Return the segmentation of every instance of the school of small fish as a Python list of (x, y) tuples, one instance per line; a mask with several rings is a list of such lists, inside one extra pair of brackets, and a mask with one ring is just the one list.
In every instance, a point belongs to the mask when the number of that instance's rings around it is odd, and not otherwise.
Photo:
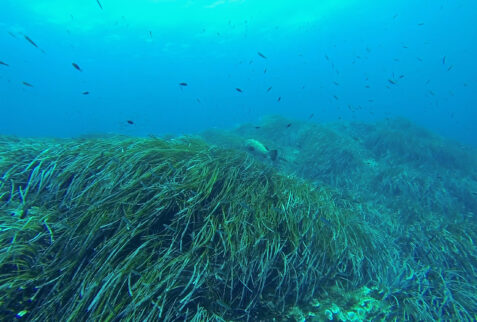
[[(396, 74), (392, 73), (385, 81), (384, 86), (389, 89), (396, 88), (404, 81), (407, 79), (404, 74)], [(39, 50), (43, 53), (46, 53), (30, 36), (22, 33), (18, 33), (16, 34), (10, 31), (7, 31), (10, 36), (16, 39), (20, 36), (33, 47)], [(324, 53), (324, 58), (330, 66), (332, 71), (338, 76), (340, 73), (332, 59), (328, 53)], [(443, 55), (441, 59), (442, 65), (447, 66), (447, 72), (453, 71), (454, 66), (447, 63), (448, 59), (447, 55)], [(257, 55), (267, 63), (272, 62), (274, 57), (270, 58), (260, 51), (256, 51)], [(353, 112), (363, 109), (363, 106), (347, 104), (349, 110)], [(80, 72), (84, 72), (77, 62), (71, 62), (73, 68)], [(332, 92), (331, 97), (335, 100), (336, 104), (342, 104), (338, 95)], [(340, 83), (336, 80), (331, 80), (330, 83), (334, 85), (337, 90), (341, 87)], [(245, 96), (245, 90), (241, 87), (235, 87), (235, 91)], [(0, 66), (6, 68), (11, 66), (10, 64), (4, 61), (0, 60)], [(188, 82), (179, 82), (178, 84), (181, 89), (189, 86)], [(364, 87), (367, 89), (371, 89), (368, 78), (366, 76)], [(363, 55), (356, 55), (356, 56), (352, 63), (356, 63), (356, 61), (364, 58)], [(34, 87), (32, 84), (26, 81), (22, 81), (23, 85), (30, 88)], [(105, 10), (99, 0), (95, 0), (100, 10)], [(427, 89), (427, 93), (432, 96), (438, 95), (430, 89)], [(282, 96), (275, 96), (277, 104), (282, 101)], [(411, 50), (406, 44), (401, 44), (400, 46), (408, 51)], [(130, 120), (126, 120), (126, 123), (130, 125), (135, 125), (134, 121)], [(369, 47), (366, 47), (366, 53), (370, 54), (373, 50)], [(273, 86), (268, 86), (265, 91), (268, 93), (272, 90)], [(82, 91), (81, 95), (89, 95), (91, 91)], [(425, 26), (424, 22), (419, 22), (416, 26), (421, 27)], [(366, 102), (371, 103), (375, 102), (374, 98), (369, 98)], [(398, 64), (401, 60), (396, 57), (392, 60)], [(314, 113), (311, 113), (307, 120), (313, 119)], [(415, 57), (420, 63), (424, 60), (419, 57)], [(152, 38), (152, 31), (148, 31), (149, 37)], [(267, 74), (267, 68), (263, 68), (263, 73)], [(196, 102), (201, 104), (201, 100), (197, 97)], [(399, 15), (395, 14), (392, 19), (396, 19)], [(253, 64), (253, 59), (251, 59), (248, 64)], [(429, 84), (430, 80), (428, 80), (425, 85)], [(306, 88), (303, 84), (302, 91)], [(291, 125), (291, 122), (287, 127), (288, 129)], [(300, 54), (298, 55), (301, 57), (304, 55)], [(463, 85), (467, 87), (467, 83)], [(256, 129), (261, 128), (257, 126)]]

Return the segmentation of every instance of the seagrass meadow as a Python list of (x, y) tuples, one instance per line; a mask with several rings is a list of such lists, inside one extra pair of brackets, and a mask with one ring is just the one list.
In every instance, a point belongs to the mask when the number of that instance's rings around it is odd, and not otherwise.
[[(476, 318), (477, 302), (476, 194), (477, 190), (476, 160), (474, 152), (441, 139), (403, 120), (374, 124), (316, 124), (293, 122), (280, 118), (269, 118), (259, 126), (245, 125), (230, 131), (210, 131), (198, 137), (142, 138), (114, 136), (55, 139), (0, 138), (0, 316), (1, 320), (142, 321), (279, 321), (450, 320), (470, 321)], [(251, 137), (278, 151), (279, 158), (275, 161), (248, 153), (242, 144)]]
[[(241, 150), (239, 141), (252, 137), (263, 142), (269, 149), (278, 149), (279, 160), (273, 165), (280, 170), (308, 180), (316, 187), (327, 186), (346, 204), (336, 203), (340, 209), (351, 209), (359, 217), (374, 243), (378, 240), (386, 247), (378, 249), (379, 256), (367, 252), (371, 264), (380, 267), (368, 286), (378, 292), (381, 308), (386, 308), (378, 318), (386, 320), (431, 321), (435, 320), (458, 321), (473, 321), (477, 319), (477, 248), (475, 244), (477, 236), (477, 154), (474, 149), (442, 138), (403, 119), (391, 119), (373, 124), (356, 122), (343, 122), (328, 124), (293, 121), (280, 117), (268, 117), (259, 124), (248, 124), (240, 126), (232, 131), (208, 131), (202, 135), (209, 141), (224, 147)], [(334, 314), (333, 319), (346, 320), (341, 316)]]
[(374, 240), (353, 207), (338, 207), (338, 198), (325, 188), (314, 188), (303, 181), (278, 174), (273, 168), (260, 164), (245, 153), (214, 148), (197, 139), (181, 138), (168, 140), (108, 137), (93, 139), (59, 140), (36, 140), (1, 138), (1, 192), (0, 313), (3, 319), (23, 318), (35, 320), (127, 320), (212, 320), (269, 319), (286, 316), (293, 305), (306, 304), (331, 289), (356, 289), (366, 284), (385, 262), (379, 254), (380, 240)]

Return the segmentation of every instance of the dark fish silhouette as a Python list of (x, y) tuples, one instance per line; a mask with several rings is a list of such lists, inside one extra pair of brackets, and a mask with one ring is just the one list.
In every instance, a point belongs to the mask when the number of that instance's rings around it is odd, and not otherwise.
[(82, 95), (89, 95), (89, 92), (87, 91), (83, 92), (82, 91)]
[(445, 64), (446, 60), (446, 56), (443, 56), (442, 63)]
[(28, 87), (33, 87), (33, 85), (27, 82), (23, 81), (22, 84)]
[(103, 8), (99, 0), (96, 0), (96, 1), (99, 6), (102, 11), (103, 9)]
[(257, 54), (261, 57), (265, 59), (267, 59), (267, 57), (263, 54), (261, 52), (257, 52)]
[(182, 82), (178, 84), (181, 86), (187, 86), (189, 85), (185, 82)]
[(14, 35), (16, 34), (11, 33), (13, 32), (8, 31), (8, 34), (14, 38), (18, 38)]
[(393, 80), (391, 79), (390, 79), (388, 79), (388, 82), (394, 85), (397, 83)]
[(132, 125), (135, 123), (131, 120), (127, 120), (127, 123), (131, 125)]
[(2, 61), (0, 61), (0, 65), (9, 66), (8, 64)]
[(453, 65), (449, 66), (450, 67), (446, 70), (449, 71), (453, 68)]
[(236, 88), (236, 91), (242, 93), (243, 93), (242, 89), (238, 88)]
[(38, 45), (30, 38), (26, 35), (24, 35), (24, 38), (31, 44), (35, 47), (39, 49), (40, 49)]
[(272, 88), (272, 86), (270, 86), (267, 90), (268, 93)]
[(72, 65), (74, 68), (81, 72), (82, 72), (82, 70), (79, 66), (78, 64), (77, 66), (77, 64), (73, 62)]
[(286, 128), (288, 128), (292, 126), (292, 123), (288, 123), (286, 126)]
[(281, 97), (278, 97), (277, 102), (280, 102), (281, 101)]

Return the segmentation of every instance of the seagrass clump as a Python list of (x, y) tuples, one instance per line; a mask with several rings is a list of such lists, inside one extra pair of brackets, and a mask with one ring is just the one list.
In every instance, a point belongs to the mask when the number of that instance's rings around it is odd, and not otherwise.
[(0, 315), (4, 319), (16, 317), (47, 321), (60, 318), (67, 320), (199, 320), (225, 319), (240, 320), (279, 317), (291, 306), (309, 301), (329, 288), (353, 289), (363, 285), (381, 268), (379, 244), (350, 205), (337, 207), (339, 200), (324, 188), (313, 188), (305, 182), (279, 174), (274, 169), (258, 163), (245, 153), (215, 148), (195, 138), (162, 139), (148, 138), (105, 137), (68, 140), (33, 140), (0, 138)]

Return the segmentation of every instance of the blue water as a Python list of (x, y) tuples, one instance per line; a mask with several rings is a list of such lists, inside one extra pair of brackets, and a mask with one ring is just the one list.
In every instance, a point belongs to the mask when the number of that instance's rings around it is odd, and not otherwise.
[[(31, 1), (3, 0), (0, 13), (0, 60), (9, 66), (0, 65), (0, 133), (24, 136), (73, 136), (90, 133), (120, 133), (132, 135), (193, 133), (213, 127), (226, 128), (245, 122), (254, 122), (264, 115), (275, 114), (306, 120), (313, 113), (313, 121), (324, 122), (344, 120), (373, 121), (395, 116), (403, 116), (444, 136), (477, 146), (477, 62), (477, 2), (469, 0), (445, 1), (227, 1), (147, 1), (101, 0), (102, 10), (95, 0), (53, 0)], [(35, 42), (37, 49), (25, 39), (25, 35)], [(81, 72), (72, 67), (73, 62), (80, 66)], [(22, 82), (30, 83), (34, 87), (27, 87)]]

